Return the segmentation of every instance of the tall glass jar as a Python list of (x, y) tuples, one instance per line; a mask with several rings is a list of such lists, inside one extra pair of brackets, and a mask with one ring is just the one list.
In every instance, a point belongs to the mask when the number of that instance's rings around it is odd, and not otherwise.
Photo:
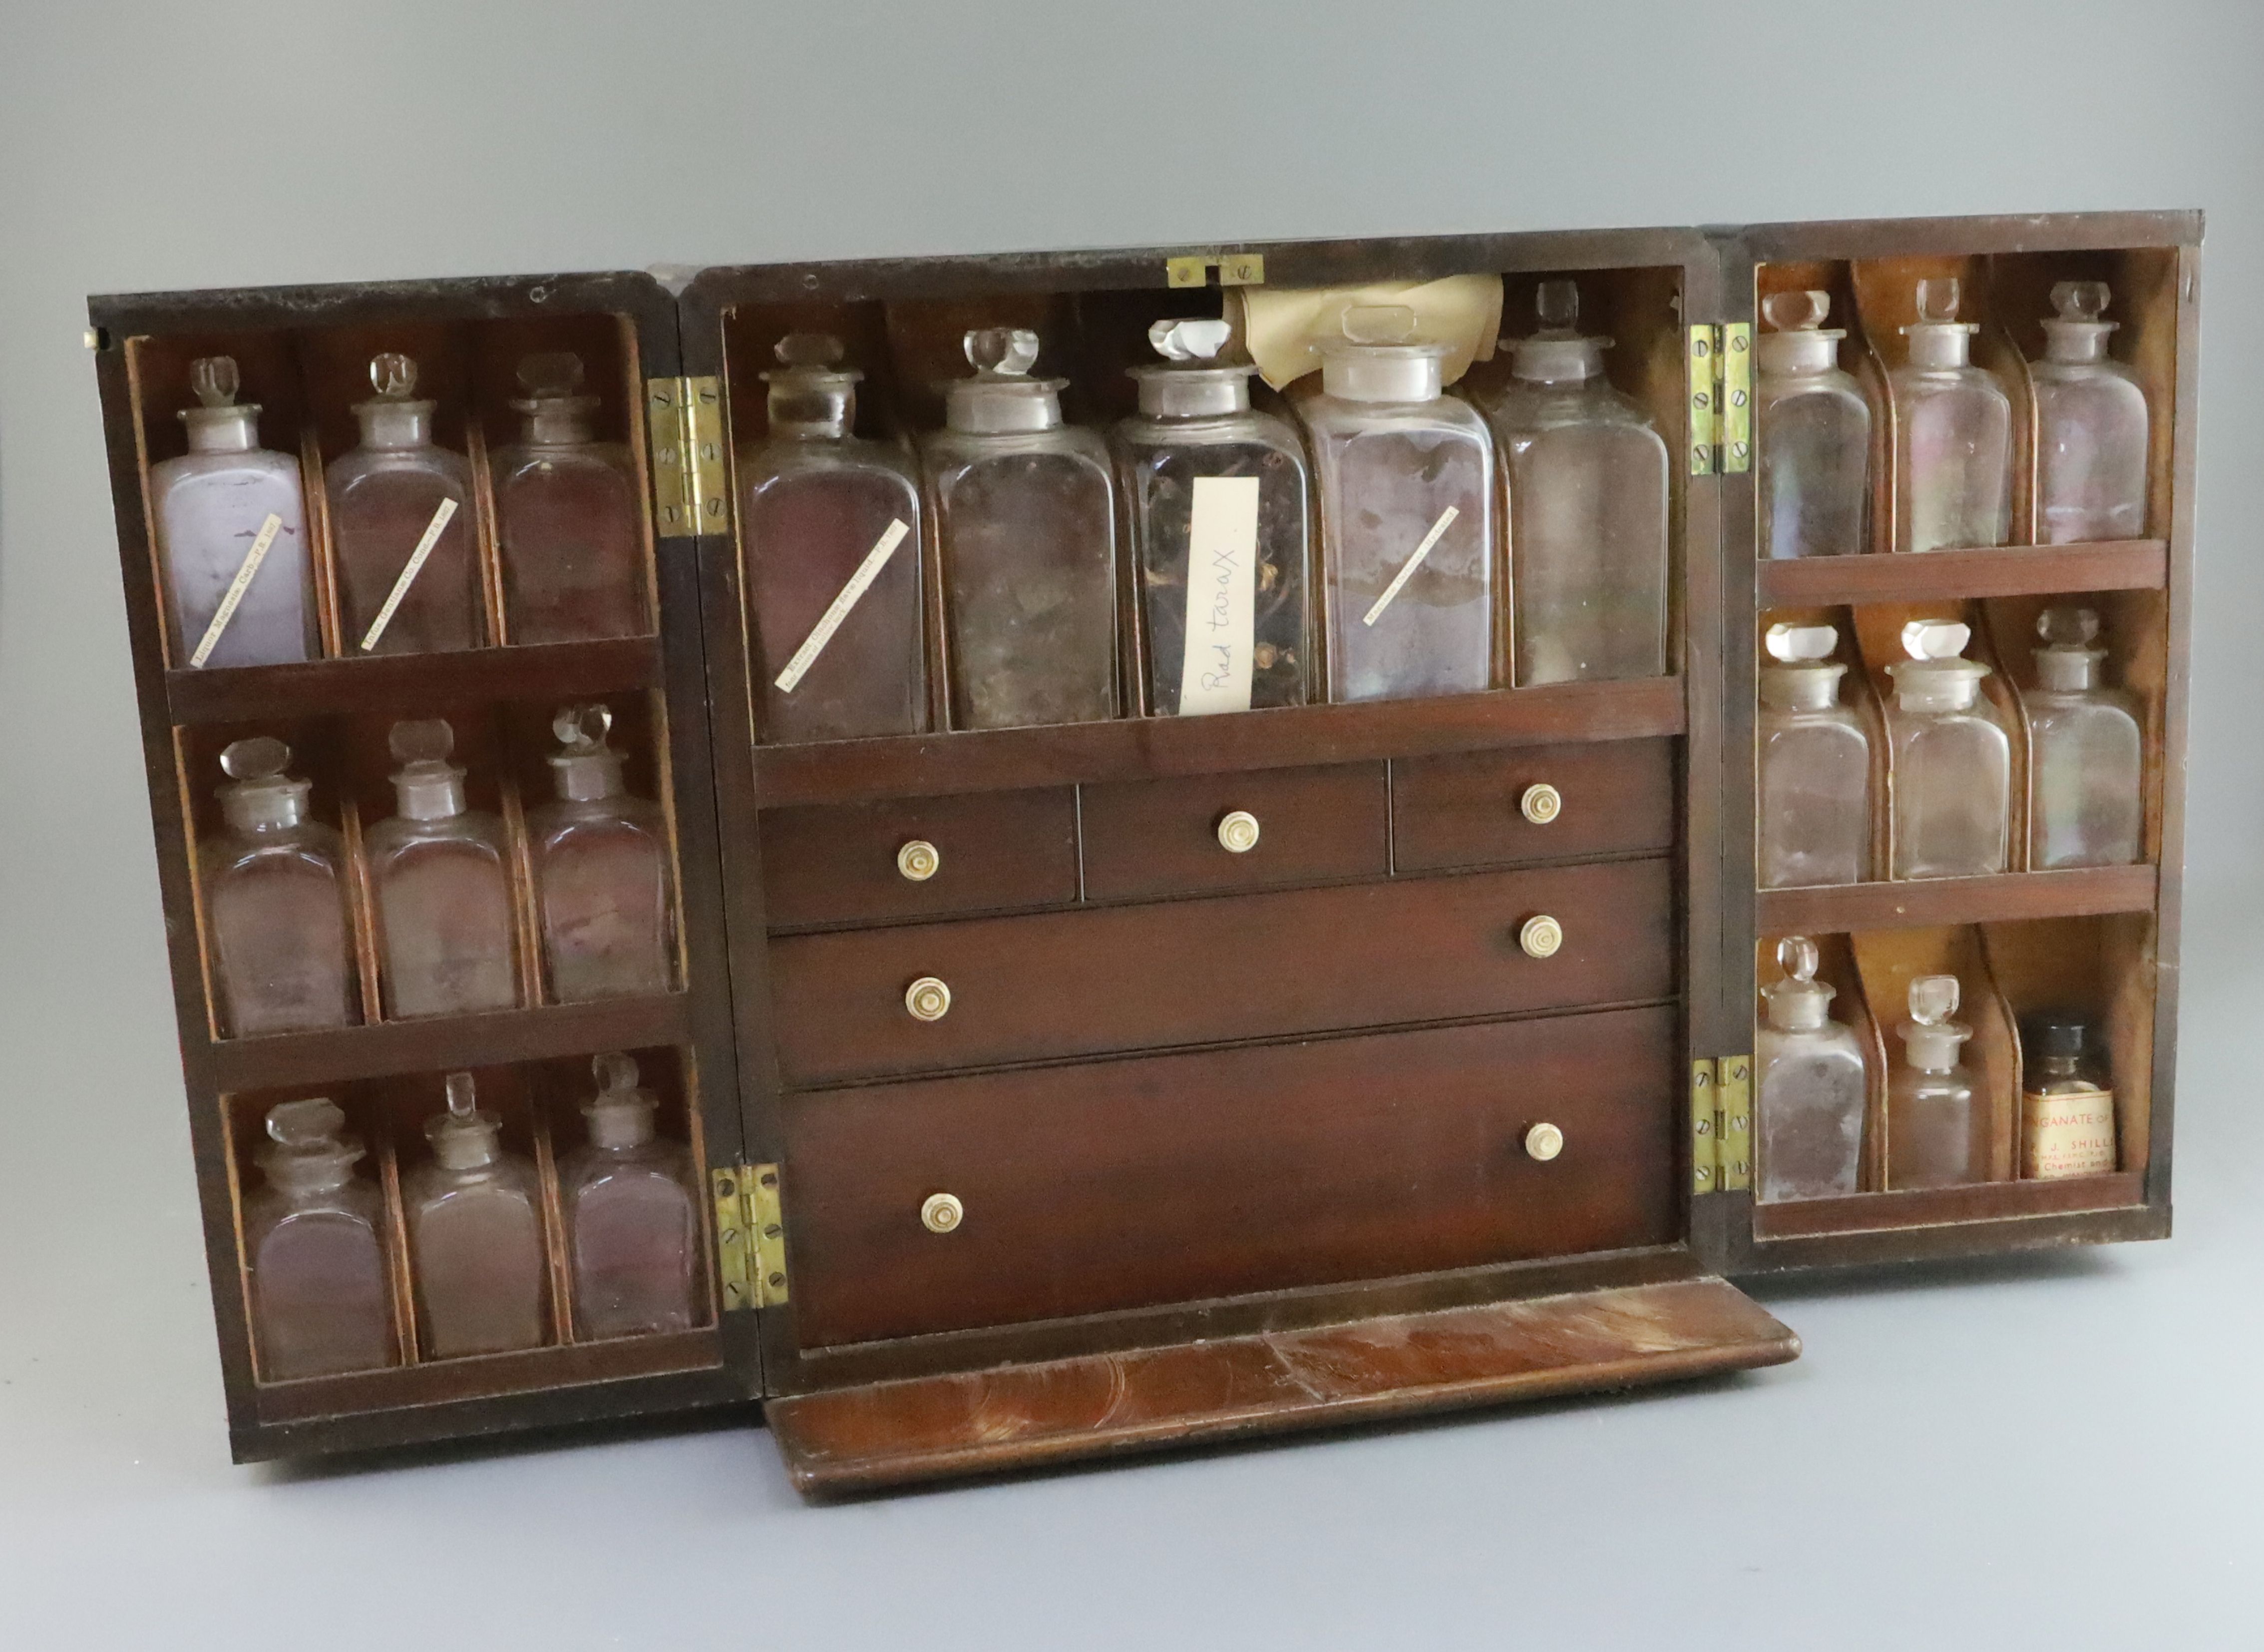
[(2104, 686), (2099, 675), (2107, 650), (2096, 646), (2099, 618), (2090, 608), (2053, 607), (2040, 614), (2037, 629), (2044, 645), (2032, 652), (2039, 682), (2023, 695), (2030, 738), (2030, 866), (2035, 869), (2130, 864), (2140, 859), (2143, 817), (2143, 740), (2136, 702), (2129, 695)]
[(2009, 855), (2011, 736), (1992, 706), (1979, 696), (1979, 683), (1992, 668), (1960, 656), (1970, 634), (1963, 624), (1919, 620), (1905, 625), (1902, 638), (1908, 658), (1887, 667), (1896, 684), (1895, 706), (1890, 719), (1894, 878), (1909, 880), (1981, 875), (2005, 872)]
[(1854, 883), (1870, 876), (1870, 741), (1856, 713), (1839, 702), (1838, 685), (1847, 667), (1830, 658), (1839, 645), (1834, 627), (1776, 624), (1768, 628), (1764, 645), (1775, 662), (1760, 671), (1759, 755), (1759, 882), (1764, 888)]
[(432, 1358), (446, 1359), (535, 1347), (546, 1341), (545, 1269), (540, 1186), (534, 1164), (502, 1147), (499, 1117), (475, 1106), (473, 1074), (457, 1071), (446, 1078), (447, 1109), (424, 1124), (433, 1156), (405, 1177), (402, 1192), (424, 1343)]
[(2047, 338), (2046, 359), (2031, 366), (2038, 418), (2037, 452), (2038, 540), (2051, 544), (2137, 538), (2145, 533), (2149, 415), (2145, 395), (2134, 372), (2107, 354), (2108, 337), (2118, 325), (2101, 319), (2111, 296), (2105, 283), (2066, 280), (2053, 286), (2050, 296), (2057, 315), (2042, 322)]
[(697, 1322), (696, 1272), (700, 1261), (700, 1228), (690, 1152), (684, 1145), (657, 1136), (654, 1097), (638, 1085), (637, 1063), (626, 1054), (610, 1053), (594, 1057), (591, 1069), (602, 1088), (582, 1110), (589, 1125), (588, 1142), (568, 1157), (560, 1172), (561, 1202), (571, 1257), (577, 1335), (591, 1340), (686, 1330)]
[(560, 1004), (667, 992), (675, 982), (675, 944), (671, 860), (665, 818), (658, 804), (628, 795), (622, 779), (622, 756), (606, 743), (613, 716), (605, 706), (565, 706), (553, 719), (560, 749), (550, 757), (556, 800), (529, 811), (526, 825), (545, 967), (552, 998)]
[(221, 767), (234, 783), (219, 788), (227, 829), (200, 847), (202, 894), (217, 1015), (222, 1035), (238, 1037), (345, 1025), (358, 1019), (359, 1004), (348, 916), (345, 847), (338, 832), (308, 815), (308, 782), (288, 775), (289, 749), (279, 740), (263, 736), (231, 743), (221, 754)]
[(243, 1248), (258, 1374), (264, 1381), (279, 1381), (383, 1367), (395, 1362), (395, 1339), (382, 1235), (382, 1197), (374, 1183), (352, 1170), (366, 1153), (361, 1142), (344, 1134), (345, 1114), (323, 1098), (279, 1103), (266, 1112), (265, 1128), (271, 1142), (257, 1155), (265, 1183), (245, 1200)]
[(1890, 1078), (1888, 1106), (1889, 1187), (1895, 1190), (1949, 1186), (1990, 1180), (1991, 1119), (1972, 1072), (1961, 1063), (1961, 1049), (1972, 1030), (1948, 1018), (1959, 1006), (1960, 985), (1954, 975), (1913, 978), (1907, 995), (1910, 1018), (1897, 1029), (1905, 1043), (1905, 1064)]
[(1760, 556), (1774, 561), (1862, 553), (1868, 510), (1871, 412), (1859, 382), (1838, 366), (1838, 349), (1846, 331), (1821, 328), (1832, 304), (1828, 292), (1810, 290), (1771, 293), (1762, 303), (1762, 315), (1775, 330), (1760, 333), (1754, 341)]
[(1897, 412), (1896, 487), (1898, 521), (1896, 550), (1908, 552), (2004, 545), (2011, 531), (2011, 400), (1993, 373), (1970, 364), (1970, 338), (1979, 326), (1957, 321), (1962, 284), (1954, 277), (1919, 280), (1916, 297), (1919, 321), (1901, 330), (1909, 340), (1907, 363), (1890, 374)]
[(513, 922), (503, 822), (494, 815), (468, 808), (463, 769), (449, 762), (454, 731), (444, 720), (395, 723), (389, 747), (403, 766), (393, 777), (398, 813), (371, 826), (366, 838), (366, 855), (378, 928), (380, 970), (385, 1012), (391, 1019), (464, 1014), (516, 1007), (519, 996), (512, 941)]
[(1795, 935), (1780, 941), (1776, 955), (1785, 976), (1763, 990), (1767, 1020), (1756, 1032), (1754, 1072), (1760, 1200), (1769, 1201), (1849, 1194), (1857, 1192), (1868, 1090), (1865, 1058), (1852, 1030), (1827, 1016), (1835, 989), (1814, 979), (1820, 958), (1813, 939)]
[(640, 572), (644, 547), (641, 505), (634, 471), (623, 446), (594, 440), (589, 418), (599, 398), (578, 393), (584, 372), (581, 359), (569, 351), (531, 355), (520, 362), (517, 378), (526, 395), (511, 405), (524, 417), (519, 441), (497, 453), (491, 467), (497, 541), (510, 637), (515, 645), (560, 642), (633, 635), (649, 631)]

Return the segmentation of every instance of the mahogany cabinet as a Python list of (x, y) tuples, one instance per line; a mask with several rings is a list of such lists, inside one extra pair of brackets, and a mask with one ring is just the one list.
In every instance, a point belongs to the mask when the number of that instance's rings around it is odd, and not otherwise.
[[(1760, 1366), (1795, 1357), (1794, 1336), (1725, 1280), (1752, 1272), (2165, 1235), (2168, 1230), (2201, 219), (2180, 212), (1489, 235), (716, 269), (675, 287), (632, 273), (98, 297), (91, 305), (200, 1190), (235, 1450), (241, 1460), (312, 1453), (761, 1401), (795, 1483), (815, 1493)], [(1642, 402), (1673, 453), (1670, 675), (1400, 701), (794, 745), (764, 740), (736, 531), (734, 460), (766, 428), (760, 373), (787, 331), (836, 332), (866, 374), (860, 427), (886, 438), (932, 430), (966, 328), (1033, 326), (1078, 422), (1119, 417), (1151, 321), (1214, 313), (1232, 287), (1329, 286), (1499, 275), (1506, 334), (1528, 332), (1542, 278), (1577, 277), (1618, 388)], [(557, 705), (607, 703), (635, 791), (664, 805), (677, 866), (681, 991), (591, 1004), (544, 1003), (471, 1016), (228, 1039), (213, 1008), (196, 856), (229, 739), (280, 735), (352, 852), (381, 803), (390, 719), (448, 715), (475, 795), (512, 834), (519, 946), (536, 946), (523, 825)], [(1773, 619), (1828, 616), (1849, 640), (1855, 697), (1876, 715), (1884, 641), (1909, 617), (1963, 617), (2014, 685), (2038, 607), (2075, 596), (2108, 614), (2115, 676), (2144, 706), (2144, 863), (1927, 882), (1760, 891), (1754, 873), (1756, 639)], [(2015, 396), (2014, 543), (1998, 549), (1774, 562), (1758, 558), (1748, 353), (1764, 294), (1823, 286), (1883, 422), (1915, 279), (1958, 274), (1984, 326), (1976, 352)], [(1753, 1198), (1751, 1076), (1760, 959), (1788, 932), (1816, 936), (1842, 1013), (1870, 1047), (1876, 1135), (1900, 990), (1914, 972), (1959, 970), (1995, 1131), (1998, 1180), (1768, 1205)], [(303, 664), (197, 670), (166, 634), (149, 494), (150, 467), (178, 453), (191, 360), (234, 355), (268, 446), (302, 453), (327, 657)], [(341, 635), (320, 467), (349, 446), (359, 373), (379, 349), (417, 356), (447, 444), (471, 457), (490, 645), (460, 653), (356, 657)], [(629, 446), (646, 503), (649, 634), (587, 644), (513, 644), (504, 620), (485, 453), (505, 438), (517, 358), (561, 348), (584, 357), (602, 435)], [(384, 1193), (397, 1363), (349, 1376), (266, 1381), (248, 1315), (243, 1217), (264, 1110), (311, 1094), (344, 1107)], [(593, 1054), (632, 1051), (703, 1178), (707, 1306), (692, 1330), (596, 1341), (576, 1314), (555, 1188)], [(545, 1180), (548, 1342), (513, 1354), (433, 1359), (417, 1333), (399, 1187), (448, 1071), (468, 1069)], [(2152, 420), (2145, 539), (2035, 546), (2033, 359), (2053, 281), (2106, 279)], [(2019, 1016), (2074, 1003), (2106, 1028), (2120, 1113), (2118, 1170), (2062, 1181), (2018, 1177)], [(352, 901), (363, 1004), (378, 1005), (366, 878)], [(1260, 823), (1253, 851), (1223, 848), (1218, 823), (1237, 811)]]

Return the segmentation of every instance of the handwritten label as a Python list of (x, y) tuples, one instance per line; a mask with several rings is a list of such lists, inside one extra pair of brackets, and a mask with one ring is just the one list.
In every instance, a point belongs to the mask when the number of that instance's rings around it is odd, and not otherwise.
[(896, 549), (911, 531), (907, 523), (893, 518), (773, 683), (781, 692), (792, 694), (860, 599), (867, 593)]
[(1459, 515), (1458, 507), (1448, 506), (1442, 512), (1383, 592), (1363, 617), (1362, 625), (1371, 627), (1399, 594), (1414, 573)]
[(1252, 699), (1254, 647), (1254, 603), (1260, 484), (1256, 477), (1203, 477), (1194, 480), (1183, 662), (1178, 711), (1183, 716), (1249, 710)]
[(2035, 1179), (2108, 1173), (2117, 1168), (2113, 1091), (2085, 1084), (2079, 1088), (2045, 1092), (2023, 1092), (2022, 1175)]
[(455, 499), (443, 497), (386, 599), (359, 645), (362, 652), (373, 651), (458, 508)]
[(204, 667), (237, 611), (250, 586), (283, 525), (279, 514), (268, 513), (189, 661), (192, 668)]

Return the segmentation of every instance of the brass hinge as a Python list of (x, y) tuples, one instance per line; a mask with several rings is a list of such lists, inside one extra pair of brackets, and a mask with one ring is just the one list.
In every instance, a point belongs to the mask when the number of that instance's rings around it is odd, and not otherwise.
[(720, 1168), (712, 1172), (719, 1266), (725, 1311), (784, 1304), (788, 1295), (779, 1170), (775, 1163)]
[(1694, 1060), (1691, 1094), (1693, 1192), (1696, 1194), (1750, 1189), (1752, 1173), (1751, 1086), (1752, 1059), (1748, 1054)]
[(1189, 255), (1166, 258), (1167, 285), (1172, 287), (1201, 287), (1207, 285), (1210, 271), (1216, 270), (1220, 286), (1253, 286), (1265, 284), (1265, 259), (1262, 254), (1244, 253), (1212, 256)]
[(1690, 406), (1689, 471), (1693, 475), (1744, 473), (1749, 469), (1752, 457), (1751, 323), (1728, 322), (1719, 327), (1702, 322), (1688, 328), (1687, 359)]
[(649, 379), (648, 382), (647, 424), (660, 535), (673, 538), (722, 530), (728, 525), (728, 470), (725, 463), (719, 379), (712, 376)]
[(1693, 476), (1716, 473), (1718, 424), (1716, 404), (1718, 359), (1716, 329), (1710, 323), (1695, 323), (1687, 328), (1687, 378), (1689, 395), (1689, 470)]
[(1718, 1190), (1720, 1118), (1716, 1084), (1716, 1063), (1711, 1057), (1694, 1060), (1690, 1094), (1692, 1189), (1694, 1195), (1709, 1194)]

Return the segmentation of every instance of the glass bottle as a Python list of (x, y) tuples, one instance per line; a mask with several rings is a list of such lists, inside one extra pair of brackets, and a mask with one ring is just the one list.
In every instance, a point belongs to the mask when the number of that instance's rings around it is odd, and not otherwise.
[(290, 750), (279, 740), (263, 736), (232, 743), (221, 752), (221, 766), (234, 782), (217, 790), (228, 830), (203, 844), (200, 857), (216, 1010), (222, 1036), (238, 1037), (346, 1025), (358, 1019), (359, 993), (352, 957), (342, 839), (335, 830), (307, 815), (309, 783), (287, 775)]
[(592, 1061), (600, 1091), (582, 1109), (589, 1126), (589, 1141), (569, 1158), (562, 1173), (562, 1206), (571, 1253), (577, 1335), (591, 1340), (690, 1329), (695, 1322), (694, 1278), (700, 1258), (700, 1236), (690, 1155), (686, 1146), (655, 1136), (655, 1098), (638, 1086), (638, 1066), (627, 1054), (606, 1054)]
[(2066, 280), (2054, 285), (2050, 297), (2057, 315), (2042, 322), (2047, 341), (2045, 359), (2030, 366), (2037, 410), (2038, 539), (2047, 545), (2143, 537), (2146, 524), (2149, 413), (2145, 395), (2133, 370), (2107, 355), (2107, 336), (2119, 325), (2101, 319), (2111, 296), (2105, 282)]
[(374, 1184), (352, 1170), (366, 1152), (360, 1141), (343, 1134), (345, 1114), (328, 1098), (279, 1103), (266, 1113), (265, 1127), (272, 1142), (257, 1155), (265, 1184), (245, 1200), (243, 1239), (258, 1374), (266, 1382), (381, 1368), (395, 1362), (390, 1294), (381, 1236), (381, 1198)]
[(922, 452), (935, 516), (947, 641), (949, 702), (955, 728), (986, 728), (1105, 720), (1118, 715), (1114, 484), (1106, 442), (1092, 431), (1063, 424), (1058, 398), (1067, 380), (1028, 378), (1040, 348), (1036, 333), (996, 328), (966, 333), (963, 348), (976, 373), (947, 386), (946, 429), (925, 438)]
[(1889, 1186), (1896, 1190), (1948, 1186), (1989, 1180), (1991, 1129), (1988, 1112), (1976, 1096), (1974, 1075), (1959, 1062), (1963, 1045), (1972, 1034), (1969, 1027), (1948, 1019), (1958, 1007), (1961, 989), (1954, 975), (1913, 978), (1908, 994), (1910, 1018), (1898, 1028), (1905, 1046), (1905, 1065), (1891, 1076), (1889, 1097)]
[(925, 626), (923, 504), (916, 467), (896, 446), (855, 437), (856, 385), (863, 374), (839, 367), (843, 346), (828, 335), (794, 334), (776, 344), (780, 368), (762, 375), (768, 387), (768, 437), (740, 459), (741, 529), (754, 677), (765, 684), (761, 737), (774, 742), (848, 739), (924, 732), (929, 722)]
[(1895, 709), (1890, 720), (1893, 819), (1893, 878), (1906, 880), (1980, 875), (2004, 872), (2008, 865), (2011, 737), (1992, 706), (1979, 697), (1979, 682), (1992, 668), (1961, 657), (1970, 631), (1962, 623), (1914, 620), (1904, 627), (1902, 639), (1908, 659), (1887, 666), (1896, 686)]
[(1896, 469), (1898, 514), (1897, 552), (2003, 545), (2009, 534), (2011, 517), (2011, 400), (1993, 373), (1969, 364), (1970, 340), (1978, 325), (1956, 322), (1962, 284), (1955, 278), (1936, 278), (1917, 283), (1918, 322), (1901, 330), (1909, 340), (1907, 363), (1890, 374), (1898, 415)]
[(448, 762), (454, 735), (444, 720), (394, 724), (388, 744), (403, 766), (393, 776), (398, 813), (371, 826), (365, 842), (378, 926), (381, 978), (386, 1015), (395, 1019), (513, 1008), (519, 1000), (512, 949), (512, 916), (503, 824), (496, 816), (467, 808), (462, 769)]
[(2130, 864), (2140, 858), (2143, 804), (2142, 737), (2135, 702), (2127, 695), (2101, 686), (2099, 671), (2107, 651), (2093, 645), (2099, 632), (2098, 615), (2090, 609), (2053, 607), (2040, 614), (2036, 631), (2046, 645), (2033, 651), (2038, 685), (2024, 694), (2031, 743), (2030, 864), (2035, 869)]
[(1248, 365), (1218, 363), (1231, 330), (1223, 320), (1166, 320), (1151, 326), (1149, 339), (1165, 361), (1130, 370), (1138, 385), (1140, 413), (1120, 422), (1112, 435), (1126, 496), (1128, 544), (1141, 598), (1141, 683), (1144, 710), (1150, 715), (1193, 714), (1305, 704), (1308, 677), (1308, 488), (1302, 442), (1286, 422), (1251, 409)]
[(1348, 309), (1341, 338), (1322, 344), (1322, 389), (1302, 398), (1297, 408), (1310, 438), (1319, 515), (1328, 699), (1343, 703), (1485, 691), (1495, 685), (1497, 552), (1493, 449), (1483, 418), (1469, 403), (1441, 391), (1446, 345), (1415, 339), (1413, 311), (1397, 305)]
[(1812, 938), (1793, 935), (1780, 941), (1775, 956), (1786, 975), (1764, 991), (1767, 1023), (1756, 1031), (1755, 1076), (1759, 1139), (1759, 1199), (1767, 1201), (1825, 1197), (1857, 1192), (1867, 1093), (1865, 1060), (1852, 1029), (1828, 1018), (1827, 1008), (1835, 989), (1814, 979), (1819, 954)]
[(1764, 639), (1768, 655), (1780, 663), (1760, 670), (1759, 758), (1759, 882), (1765, 888), (1863, 882), (1870, 876), (1871, 757), (1869, 735), (1854, 710), (1839, 703), (1838, 685), (1847, 667), (1830, 658), (1838, 647), (1838, 632), (1831, 626), (1797, 626), (1772, 624)]
[(606, 743), (613, 718), (605, 706), (564, 707), (552, 724), (562, 746), (549, 759), (558, 798), (529, 812), (527, 825), (545, 961), (552, 998), (562, 1003), (669, 991), (674, 984), (674, 904), (668, 834), (663, 810), (655, 803), (629, 796), (623, 787), (621, 755)]
[(1759, 334), (1754, 341), (1760, 556), (1780, 560), (1862, 553), (1868, 506), (1871, 412), (1859, 381), (1838, 367), (1838, 346), (1846, 331), (1821, 329), (1832, 304), (1828, 292), (1812, 290), (1774, 293), (1763, 301), (1762, 315), (1775, 330)]
[(326, 472), (345, 641), (351, 654), (404, 653), (473, 648), (485, 640), (468, 463), (460, 455), (434, 445), (431, 432), (434, 402), (413, 399), (418, 366), (407, 356), (386, 352), (373, 359), (370, 373), (375, 398), (354, 405), (362, 444), (330, 464)]
[(428, 1119), (424, 1128), (434, 1156), (411, 1171), (403, 1191), (424, 1351), (432, 1358), (444, 1359), (536, 1347), (545, 1341), (544, 1286), (545, 1262), (537, 1172), (530, 1162), (501, 1148), (499, 1118), (475, 1106), (473, 1075), (460, 1071), (446, 1077), (447, 1111)]
[(590, 416), (600, 399), (578, 393), (585, 372), (580, 358), (569, 351), (527, 356), (519, 366), (516, 378), (526, 395), (511, 403), (523, 417), (520, 440), (495, 453), (491, 468), (497, 538), (510, 640), (515, 644), (539, 644), (634, 635), (649, 631), (639, 577), (644, 547), (638, 486), (625, 446), (592, 438)]
[[(239, 372), (234, 359), (220, 355), (192, 362), (191, 384), (200, 405), (181, 410), (190, 452), (151, 467), (149, 496), (167, 592), (172, 662), (177, 667), (226, 667), (298, 662), (319, 656), (321, 645), (299, 460), (258, 446), (258, 403), (236, 403)], [(228, 602), (240, 579), (243, 587)]]
[(2096, 1029), (2087, 1018), (2061, 1011), (2050, 1011), (2025, 1019), (2021, 1028), (2025, 1065), (2022, 1106), (2021, 1176), (2035, 1179), (2111, 1173), (2118, 1167), (2114, 1095), (2098, 1060)]
[(1613, 340), (1578, 333), (1578, 289), (1571, 280), (1542, 281), (1536, 295), (1540, 332), (1513, 344), (1512, 383), (1486, 407), (1507, 466), (1510, 512), (1512, 638), (1518, 685), (1645, 677), (1665, 674), (1669, 547), (1668, 450), (1648, 414), (1603, 376), (1602, 356)]

